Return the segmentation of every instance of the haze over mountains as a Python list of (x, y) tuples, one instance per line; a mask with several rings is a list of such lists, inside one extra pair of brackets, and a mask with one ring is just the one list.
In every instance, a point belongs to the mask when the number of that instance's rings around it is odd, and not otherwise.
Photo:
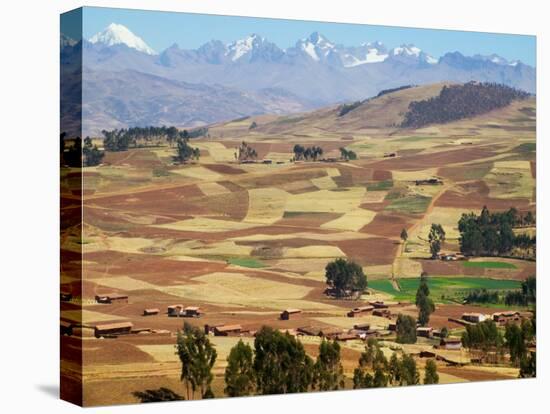
[(158, 53), (124, 26), (114, 23), (88, 40), (77, 42), (63, 35), (61, 41), (61, 59), (63, 71), (78, 70), (81, 53), (83, 65), (83, 135), (98, 135), (102, 129), (151, 125), (198, 126), (218, 121), (265, 113), (285, 114), (304, 111), (338, 103), (366, 99), (385, 89), (411, 84), (426, 84), (444, 81), (465, 82), (472, 80), (502, 83), (530, 92), (535, 92), (536, 69), (519, 61), (509, 61), (497, 55), (467, 57), (456, 51), (450, 51), (438, 59), (410, 43), (390, 49), (379, 42), (366, 42), (357, 46), (337, 45), (317, 32), (297, 41), (295, 46), (283, 49), (256, 33), (228, 44), (213, 39), (196, 49), (182, 49), (176, 44)]

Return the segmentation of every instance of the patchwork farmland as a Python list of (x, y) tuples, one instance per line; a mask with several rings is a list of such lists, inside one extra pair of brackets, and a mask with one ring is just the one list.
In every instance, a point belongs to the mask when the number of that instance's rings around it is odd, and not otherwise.
[[(527, 306), (463, 303), (469, 292), (482, 289), (502, 293), (521, 290), (521, 283), (536, 272), (535, 258), (517, 255), (456, 258), (460, 250), (458, 221), (465, 212), (479, 214), (484, 206), (494, 213), (514, 208), (522, 215), (536, 212), (535, 185), (535, 98), (527, 98), (476, 117), (414, 129), (402, 128), (403, 110), (413, 100), (437, 95), (443, 85), (431, 85), (389, 93), (340, 116), (336, 107), (300, 115), (257, 117), (209, 125), (208, 135), (191, 139), (188, 145), (200, 149), (200, 159), (181, 163), (174, 162), (175, 146), (168, 143), (106, 153), (100, 165), (83, 168), (82, 225), (69, 226), (62, 231), (62, 290), (71, 294), (62, 304), (62, 321), (72, 329), (62, 340), (65, 361), (63, 374), (70, 380), (78, 377), (77, 361), (81, 354), (84, 363), (82, 375), (87, 384), (83, 398), (87, 405), (134, 402), (133, 391), (165, 387), (184, 395), (184, 386), (180, 381), (181, 364), (173, 346), (184, 320), (195, 327), (240, 326), (240, 334), (210, 337), (218, 352), (212, 389), (216, 396), (224, 396), (224, 372), (229, 351), (240, 339), (253, 345), (255, 332), (265, 325), (297, 334), (299, 328), (337, 329), (344, 333), (359, 323), (369, 324), (385, 350), (398, 349), (400, 353), (413, 355), (420, 367), (424, 366), (423, 352), (444, 352), (436, 359), (441, 382), (518, 378), (519, 368), (478, 362), (470, 350), (434, 351), (434, 338), (420, 338), (415, 345), (397, 344), (390, 326), (399, 314), (416, 316), (415, 297), (421, 273), (428, 273), (431, 296), (437, 306), (429, 325), (436, 329), (446, 328), (459, 338), (466, 325), (457, 322), (465, 312), (489, 314), (510, 310), (527, 311)], [(339, 257), (358, 263), (367, 277), (368, 287), (357, 299), (337, 298), (326, 294), (325, 266)], [(342, 359), (347, 388), (351, 388), (353, 372), (365, 344), (365, 337), (342, 341)], [(64, 167), (61, 178), (63, 214), (70, 215), (79, 199), (75, 170)], [(428, 236), (432, 224), (440, 224), (446, 235), (439, 257), (432, 258)], [(347, 312), (375, 301), (389, 303), (389, 317), (375, 315), (372, 310), (348, 318)], [(325, 151), (318, 160), (296, 160), (294, 145), (319, 146)], [(200, 308), (200, 317), (168, 317), (167, 308), (174, 305)], [(240, 162), (234, 154), (243, 140), (258, 153), (254, 162)], [(321, 340), (318, 335), (299, 335), (308, 353), (315, 358)], [(97, 335), (98, 330), (130, 323), (133, 334)], [(301, 310), (284, 321), (279, 315), (284, 309)], [(340, 147), (355, 152), (357, 159), (343, 159)], [(524, 226), (514, 232), (534, 232), (534, 227)], [(98, 303), (95, 297), (107, 297), (106, 303)], [(144, 317), (144, 309), (158, 310)], [(375, 121), (369, 116), (384, 113)], [(406, 242), (400, 235), (406, 229)]]

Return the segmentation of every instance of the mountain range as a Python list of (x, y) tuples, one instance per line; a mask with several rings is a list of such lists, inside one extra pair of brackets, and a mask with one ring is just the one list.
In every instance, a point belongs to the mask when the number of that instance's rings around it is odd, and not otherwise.
[(509, 61), (497, 54), (466, 56), (455, 50), (437, 58), (410, 43), (390, 49), (380, 42), (367, 42), (353, 47), (336, 44), (317, 32), (297, 41), (294, 46), (284, 49), (257, 34), (228, 43), (213, 39), (196, 49), (184, 49), (175, 44), (158, 53), (143, 40), (123, 25), (113, 23), (87, 40), (75, 41), (62, 34), (61, 43), (62, 74), (82, 70), (82, 98), (83, 134), (98, 135), (102, 129), (136, 126), (169, 124), (181, 127), (192, 127), (240, 117), (265, 113), (279, 114), (300, 112), (337, 103), (361, 100), (375, 95), (382, 90), (410, 84), (426, 84), (445, 81), (450, 82), (485, 81), (501, 83), (535, 93), (536, 69), (519, 61)]

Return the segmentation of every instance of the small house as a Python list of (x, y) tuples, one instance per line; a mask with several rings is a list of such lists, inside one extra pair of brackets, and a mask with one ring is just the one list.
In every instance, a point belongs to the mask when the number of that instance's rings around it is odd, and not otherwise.
[(201, 312), (199, 307), (193, 306), (189, 306), (185, 308), (181, 314), (182, 316), (187, 317), (199, 317), (201, 316)]
[(449, 337), (445, 338), (441, 338), (439, 347), (445, 349), (450, 350), (460, 350), (462, 346), (462, 343), (461, 338), (453, 337)]
[(311, 336), (320, 336), (321, 334), (321, 329), (317, 327), (305, 326), (307, 327), (301, 327), (297, 328), (297, 333), (298, 335)]
[(355, 333), (351, 332), (346, 332), (348, 333), (340, 333), (334, 336), (334, 339), (338, 341), (343, 341), (354, 340), (359, 338), (359, 335)]
[(391, 313), (389, 309), (375, 309), (374, 311), (373, 309), (372, 315), (375, 316), (387, 318), (391, 318)]
[(362, 323), (360, 324), (355, 324), (353, 327), (353, 329), (363, 331), (368, 331), (370, 328), (370, 324), (368, 323)]
[(389, 306), (382, 301), (370, 301), (369, 304), (375, 309), (387, 309)]
[(224, 324), (219, 323), (217, 324), (205, 324), (204, 327), (204, 332), (206, 335), (213, 334), (214, 334), (214, 330), (215, 328), (223, 326)]
[(150, 316), (159, 314), (159, 312), (160, 312), (158, 308), (150, 308), (148, 309), (144, 309), (143, 314), (143, 316)]
[(319, 333), (319, 336), (327, 339), (334, 339), (338, 337), (338, 335), (343, 334), (342, 329), (334, 327), (326, 327), (321, 329)]
[(348, 317), (354, 317), (359, 316), (364, 313), (372, 311), (374, 308), (374, 306), (370, 305), (368, 306), (357, 307), (349, 311), (347, 314)]
[(131, 333), (133, 326), (132, 322), (118, 322), (116, 323), (111, 323), (99, 324), (95, 326), (95, 336), (99, 338), (99, 337), (104, 336), (115, 336), (127, 334)]
[(113, 295), (109, 295), (109, 303), (128, 303), (128, 297), (127, 295), (115, 294)]
[(303, 312), (299, 309), (293, 308), (288, 308), (290, 309), (285, 309), (285, 310), (281, 312), (280, 317), (281, 320), (289, 320), (291, 315), (295, 315), (300, 313)]
[(475, 323), (479, 323), (485, 321), (487, 318), (487, 316), (483, 314), (479, 313), (465, 313), (462, 315), (462, 319), (468, 322)]
[(424, 337), (428, 338), (432, 337), (433, 333), (433, 328), (429, 327), (417, 327), (416, 331), (416, 335), (419, 337)]
[(169, 317), (177, 317), (180, 315), (182, 308), (183, 310), (183, 305), (179, 304), (175, 304), (177, 305), (172, 305), (167, 307), (167, 313)]
[(214, 335), (217, 336), (237, 336), (241, 334), (242, 333), (242, 329), (241, 325), (235, 324), (233, 325), (225, 325), (214, 327)]
[(107, 295), (97, 295), (96, 294), (95, 299), (97, 303), (107, 304), (111, 304), (116, 302), (121, 303), (128, 303), (128, 297), (127, 295), (115, 294), (109, 294)]

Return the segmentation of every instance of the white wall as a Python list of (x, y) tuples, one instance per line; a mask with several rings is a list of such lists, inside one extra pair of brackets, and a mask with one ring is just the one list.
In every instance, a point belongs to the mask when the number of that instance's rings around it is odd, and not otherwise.
[[(2, 292), (24, 292), (28, 295), (4, 295), (4, 308), (18, 309), (21, 301), (36, 304), (41, 316), (2, 313), (4, 332), (17, 331), (18, 335), (2, 334), (0, 374), (2, 379), (0, 406), (4, 412), (29, 412), (52, 413), (76, 412), (76, 408), (54, 398), (58, 381), (58, 183), (58, 31), (59, 13), (83, 5), (77, 0), (36, 1), (13, 0), (2, 3), (0, 101), (2, 105), (1, 154), (0, 248)], [(126, 7), (331, 21), (533, 34), (538, 34), (538, 113), (548, 115), (549, 27), (544, 1), (525, 0), (509, 2), (502, 0), (422, 1), (418, 0), (368, 1), (341, 0), (328, 2), (297, 0), (250, 1), (240, 0), (126, 0), (90, 1), (86, 5)], [(550, 317), (547, 304), (539, 301), (538, 314), (539, 379), (532, 380), (358, 391), (240, 399), (125, 407), (118, 408), (113, 412), (183, 412), (266, 413), (334, 412), (355, 407), (359, 414), (377, 409), (389, 412), (425, 412), (427, 400), (431, 409), (448, 413), (481, 412), (547, 412), (548, 374), (547, 340)], [(540, 188), (549, 179), (548, 162), (538, 162), (538, 188), (539, 269), (548, 267), (549, 248), (539, 241), (548, 237), (548, 198)], [(548, 116), (538, 116), (538, 156), (550, 154)], [(539, 298), (548, 294), (547, 274), (538, 271)], [(29, 318), (24, 334), (14, 324), (23, 318)], [(88, 413), (101, 411), (93, 408)]]

